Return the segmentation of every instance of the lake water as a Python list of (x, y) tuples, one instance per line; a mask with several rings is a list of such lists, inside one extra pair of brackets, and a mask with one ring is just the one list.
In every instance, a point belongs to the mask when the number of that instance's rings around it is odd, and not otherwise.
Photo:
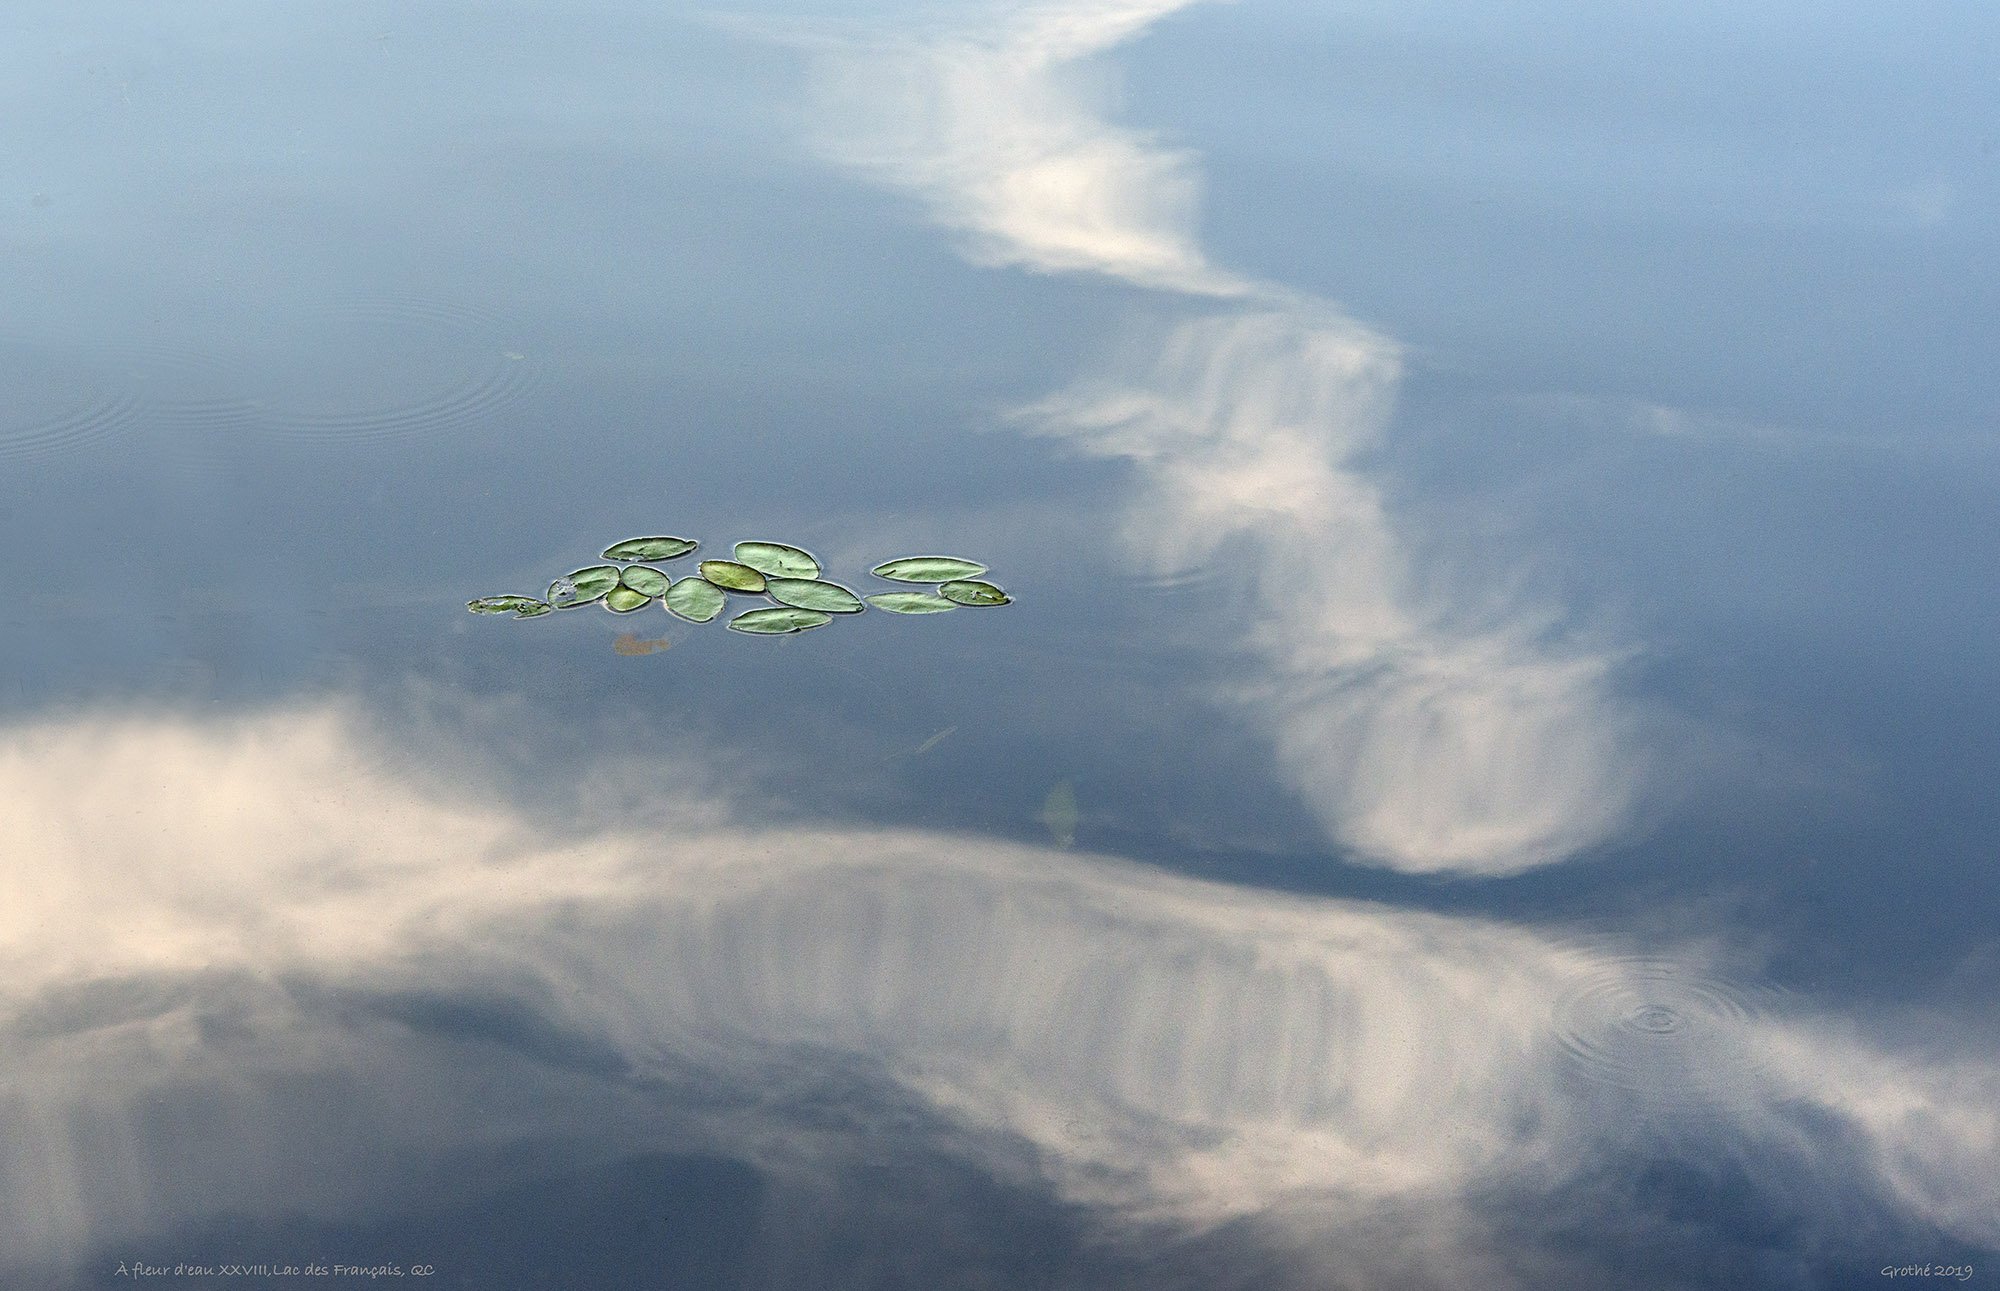
[[(1804, 1288), (1993, 1283), (2000, 1259), (1999, 379), (1991, 357), (2000, 311), (2000, 14), (1983, 4), (1831, 9), (1091, 0), (964, 6), (84, 5), (18, 0), (1, 26), (0, 587), (0, 1285), (53, 1288), (417, 1285), (462, 1288)], [(1012, 602), (914, 617), (873, 610), (770, 638), (669, 612), (468, 615), (470, 599), (545, 591), (621, 538), (695, 538), (672, 579), (750, 539), (797, 545), (857, 594), (896, 590), (869, 570), (896, 556), (969, 557)]]

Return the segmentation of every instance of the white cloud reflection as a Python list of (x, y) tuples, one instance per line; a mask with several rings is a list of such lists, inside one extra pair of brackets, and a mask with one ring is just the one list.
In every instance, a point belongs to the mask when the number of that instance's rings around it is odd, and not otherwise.
[(1076, 63), (1117, 45), (1197, 0), (1132, 0), (1126, 3), (1030, 6), (980, 29), (923, 42), (891, 41), (864, 48), (848, 46), (820, 63), (824, 146), (841, 160), (922, 197), (935, 220), (968, 236), (967, 252), (977, 263), (1052, 271), (1106, 272), (1143, 285), (1222, 296), (1245, 294), (1251, 285), (1209, 266), (1190, 235), (1200, 185), (1187, 157), (1097, 119)]
[(1374, 482), (1354, 464), (1382, 427), (1399, 372), (1394, 347), (1353, 323), (1297, 308), (1200, 318), (1180, 326), (1149, 367), (1082, 384), (1026, 411), (1031, 425), (1067, 436), (1090, 452), (1129, 458), (1140, 466), (1141, 491), (1122, 519), (1130, 548), (1162, 574), (1201, 567), (1226, 552), (1252, 582), (1250, 647), (1262, 666), (1234, 694), (1274, 735), (1281, 764), (1334, 835), (1372, 859), (1402, 870), (1499, 874), (1556, 861), (1610, 834), (1631, 805), (1634, 744), (1609, 689), (1610, 656), (1548, 641), (1537, 618), (1518, 611), (1461, 608), (1443, 587), (1427, 590)]
[(1325, 305), (1216, 271), (1202, 256), (1193, 232), (1195, 182), (1189, 158), (1101, 120), (1074, 87), (1077, 61), (1132, 38), (1185, 0), (1023, 6), (982, 33), (843, 50), (825, 57), (827, 150), (879, 180), (921, 195), (940, 224), (975, 234), (970, 254), (980, 263), (1099, 273), (1146, 287), (1242, 302), (1220, 314), (1211, 300), (1161, 342), (1021, 414), (1038, 431), (1068, 437), (1086, 452), (1133, 461), (1140, 485), (1121, 522), (1133, 560), (1165, 573), (1197, 569), (1231, 551), (1232, 567), (1262, 570), (1246, 615), (1258, 625), (1247, 644), (1261, 667), (1232, 697), (1272, 732), (1282, 767), (1334, 836), (1372, 862), (1408, 871), (1504, 874), (1560, 860), (1611, 835), (1629, 815), (1640, 769), (1629, 720), (1611, 694), (1612, 654), (1550, 639), (1543, 612), (1494, 604), (1411, 564), (1412, 533), (1400, 530), (1378, 486), (1356, 461), (1383, 430), (1400, 376), (1400, 347)]
[[(429, 1161), (519, 1137), (612, 1134), (625, 1149), (698, 1140), (777, 1169), (838, 1170), (839, 1158), (799, 1160), (802, 1108), (778, 1095), (775, 1073), (855, 1063), (890, 1101), (918, 1099), (959, 1151), (1121, 1224), (1293, 1215), (1329, 1241), (1385, 1209), (1426, 1259), (1462, 1262), (1479, 1243), (1475, 1202), (1527, 1206), (1645, 1143), (1751, 1145), (1791, 1164), (1773, 1186), (1883, 1194), (1906, 1214), (1973, 1242), (2000, 1243), (1989, 1183), (2000, 1169), (2000, 1063), (1993, 1054), (1891, 1055), (1850, 1022), (1731, 1004), (1705, 955), (1565, 941), (1506, 924), (1246, 890), (1041, 848), (905, 829), (745, 827), (723, 803), (693, 795), (611, 829), (559, 832), (510, 803), (441, 786), (410, 768), (463, 763), (450, 749), (394, 747), (324, 707), (217, 719), (73, 718), (0, 733), (0, 1123), (0, 1253), (53, 1258), (226, 1212), (360, 1215), (399, 1204)], [(500, 1047), (476, 1061), (425, 1056), (420, 1040), (456, 1007)], [(1576, 1000), (1607, 997), (1667, 1009), (1670, 1028), (1632, 1027), (1626, 1003), (1596, 1021)], [(675, 1082), (668, 1105), (634, 1111), (648, 1080)], [(1694, 989), (1658, 996), (1662, 962)], [(368, 1001), (435, 1000), (427, 1015)], [(846, 1150), (879, 1141), (857, 1125)], [(1592, 1062), (1639, 1079), (1604, 1081)]]

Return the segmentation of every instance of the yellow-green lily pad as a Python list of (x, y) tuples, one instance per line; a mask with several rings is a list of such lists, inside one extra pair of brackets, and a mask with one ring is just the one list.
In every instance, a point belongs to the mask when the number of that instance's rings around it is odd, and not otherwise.
[(654, 598), (644, 593), (622, 585), (613, 589), (604, 596), (605, 607), (615, 613), (629, 613), (642, 608)]
[(814, 579), (773, 577), (767, 579), (766, 592), (774, 600), (783, 605), (836, 614), (861, 613), (864, 608), (863, 603), (850, 590), (833, 583)]
[(655, 536), (629, 539), (612, 545), (602, 553), (604, 559), (624, 561), (662, 561), (676, 558), (696, 549), (698, 541), (670, 536)]
[(1010, 603), (1011, 599), (1002, 589), (988, 582), (966, 579), (947, 582), (940, 586), (939, 594), (946, 599), (962, 605), (974, 607), (997, 606)]
[(868, 604), (889, 612), (901, 614), (928, 614), (948, 611), (960, 608), (956, 603), (934, 593), (922, 592), (893, 592), (870, 595), (865, 598)]
[(704, 623), (715, 618), (723, 609), (727, 599), (724, 591), (702, 577), (692, 577), (678, 580), (672, 584), (664, 599), (667, 610), (691, 622)]
[(766, 587), (766, 575), (751, 567), (734, 561), (710, 560), (699, 563), (700, 575), (713, 584), (726, 590), (747, 593), (762, 593)]
[(987, 572), (988, 566), (960, 558), (940, 556), (922, 556), (896, 559), (877, 566), (872, 571), (876, 576), (895, 581), (918, 583), (943, 583), (951, 580), (966, 579)]
[(753, 634), (776, 635), (788, 634), (822, 626), (832, 621), (832, 615), (813, 610), (793, 607), (778, 607), (749, 611), (733, 619), (727, 626), (732, 630)]
[(736, 561), (770, 577), (800, 579), (817, 579), (822, 567), (811, 554), (801, 549), (785, 544), (757, 541), (735, 543), (733, 553)]
[(555, 607), (561, 609), (572, 608), (599, 600), (620, 585), (620, 570), (614, 566), (595, 566), (574, 571), (556, 580), (550, 587), (547, 599)]
[(620, 582), (624, 587), (650, 597), (664, 596), (670, 587), (670, 578), (660, 571), (644, 566), (630, 566), (621, 571)]

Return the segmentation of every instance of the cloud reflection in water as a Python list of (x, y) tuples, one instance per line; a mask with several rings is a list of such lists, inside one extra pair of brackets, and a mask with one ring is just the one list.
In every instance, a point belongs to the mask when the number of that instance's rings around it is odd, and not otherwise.
[[(464, 749), (390, 744), (338, 708), (303, 706), (228, 718), (84, 714), (0, 731), (0, 1261), (64, 1260), (231, 1212), (357, 1218), (409, 1205), (444, 1164), (519, 1142), (568, 1142), (585, 1155), (703, 1146), (839, 1188), (909, 1106), (924, 1114), (901, 1128), (1087, 1210), (1115, 1235), (1152, 1221), (1196, 1230), (1248, 1217), (1306, 1252), (1317, 1285), (1551, 1284), (1508, 1274), (1519, 1236), (1559, 1229), (1571, 1199), (1636, 1159), (1707, 1152), (1751, 1159), (1750, 1186), (1810, 1216), (1886, 1210), (1971, 1243), (2000, 1244), (2000, 1060), (1989, 1051), (1890, 1047), (1857, 1020), (1729, 1002), (1726, 969), (1686, 946), (1585, 944), (1498, 922), (1259, 892), (1055, 850), (910, 829), (753, 827), (715, 795), (647, 796), (614, 827), (557, 829), (533, 808), (412, 769), (463, 765)], [(1229, 546), (1277, 575), (1252, 585), (1260, 674), (1235, 697), (1269, 726), (1291, 776), (1341, 840), (1400, 869), (1494, 873), (1555, 860), (1611, 833), (1625, 812), (1633, 762), (1601, 653), (1552, 643), (1532, 613), (1465, 611), (1419, 569), (1359, 457), (1383, 428), (1399, 377), (1397, 347), (1325, 306), (1241, 282), (1207, 265), (1191, 235), (1193, 179), (1186, 160), (1093, 119), (1069, 66), (1185, 6), (1162, 2), (1037, 8), (983, 36), (901, 46), (828, 64), (846, 156), (912, 190), (987, 263), (1097, 272), (1198, 297), (1161, 345), (1024, 411), (1028, 423), (1134, 464), (1140, 487), (1122, 522), (1135, 550), (1169, 568), (1201, 567)], [(1794, 1246), (1836, 1246), (1846, 1235), (1820, 1220)]]
[(954, 34), (926, 42), (899, 39), (863, 49), (846, 45), (819, 63), (824, 148), (844, 162), (921, 196), (937, 222), (968, 235), (967, 254), (980, 264), (1024, 267), (1043, 272), (1088, 271), (1108, 273), (1149, 286), (1221, 296), (1250, 294), (1253, 285), (1209, 266), (1190, 235), (1199, 184), (1188, 158), (1096, 118), (1076, 63), (1117, 45), (1195, 0), (1130, 0), (1124, 3), (1034, 5), (1003, 16), (987, 30)]
[[(0, 801), (53, 805), (5, 819), (0, 992), (0, 1252), (49, 1258), (230, 1210), (347, 1214), (394, 1206), (424, 1161), (536, 1134), (637, 1148), (702, 1144), (780, 1170), (838, 1171), (871, 1141), (864, 1111), (830, 1156), (799, 1159), (811, 1099), (783, 1096), (784, 1073), (850, 1067), (886, 1108), (914, 1098), (974, 1158), (1123, 1225), (1154, 1220), (1199, 1228), (1241, 1217), (1298, 1216), (1298, 1238), (1332, 1242), (1361, 1216), (1395, 1205), (1424, 1259), (1459, 1260), (1479, 1244), (1474, 1198), (1525, 1208), (1624, 1153), (1664, 1143), (1758, 1144), (1777, 1188), (1881, 1193), (1906, 1214), (1973, 1242), (2000, 1243), (2000, 1218), (1983, 1199), (2000, 1164), (2000, 1067), (1991, 1055), (1891, 1056), (1847, 1021), (1670, 1000), (1681, 1012), (1660, 1087), (1598, 1081), (1575, 1063), (1564, 1004), (1584, 992), (1646, 998), (1664, 963), (1696, 978), (1712, 970), (1693, 952), (1649, 947), (1647, 960), (1502, 924), (1246, 890), (1063, 851), (899, 829), (742, 827), (722, 801), (692, 795), (615, 829), (556, 835), (521, 808), (426, 783), (409, 768), (450, 764), (443, 749), (392, 748), (334, 709), (299, 709), (231, 719), (73, 718), (0, 733)], [(421, 1039), (489, 1039), (479, 1064), (425, 1057)], [(673, 1086), (647, 1111), (648, 1082)]]
[[(1320, 302), (1222, 273), (1206, 263), (1193, 236), (1195, 184), (1189, 159), (1098, 119), (1077, 87), (1077, 61), (1131, 38), (1187, 0), (1023, 6), (980, 34), (827, 55), (824, 130), (830, 155), (920, 196), (940, 224), (976, 234), (970, 253), (979, 263), (1095, 273), (1203, 300), (1161, 345), (1142, 346), (1110, 372), (1022, 410), (1022, 420), (1089, 453), (1132, 461), (1139, 485), (1121, 523), (1133, 560), (1165, 573), (1212, 565), (1227, 551), (1232, 568), (1252, 569), (1250, 650), (1262, 667), (1232, 697), (1272, 733), (1282, 766), (1334, 836), (1369, 861), (1407, 871), (1501, 875), (1560, 860), (1611, 835), (1629, 816), (1640, 771), (1631, 721), (1611, 692), (1612, 654), (1551, 639), (1541, 612), (1476, 597), (1413, 565), (1379, 487), (1356, 463), (1384, 427), (1401, 373), (1399, 347)], [(1240, 301), (1219, 313), (1215, 297)]]

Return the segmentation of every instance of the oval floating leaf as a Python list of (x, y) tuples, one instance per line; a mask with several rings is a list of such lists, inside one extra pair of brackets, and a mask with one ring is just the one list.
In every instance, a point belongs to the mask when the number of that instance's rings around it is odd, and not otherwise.
[(624, 561), (662, 561), (676, 558), (694, 550), (698, 545), (697, 541), (669, 536), (635, 538), (616, 543), (606, 549), (602, 554), (605, 559)]
[(517, 595), (501, 595), (480, 598), (467, 603), (467, 610), (476, 614), (520, 613), (538, 605), (547, 610), (546, 603), (536, 598)]
[(644, 607), (652, 598), (643, 592), (621, 585), (611, 590), (604, 598), (605, 607), (615, 613), (629, 613)]
[(556, 580), (550, 587), (547, 599), (557, 608), (571, 608), (590, 603), (603, 597), (619, 585), (620, 571), (616, 566), (595, 566), (575, 571)]
[(554, 607), (546, 601), (536, 600), (518, 610), (516, 618), (529, 618), (541, 616), (552, 612)]
[(979, 607), (1009, 604), (1011, 599), (1002, 589), (988, 582), (976, 580), (954, 580), (943, 584), (939, 589), (939, 594), (949, 600), (962, 605)]
[(810, 553), (790, 545), (758, 541), (737, 542), (733, 550), (735, 560), (770, 577), (798, 579), (816, 579), (821, 571), (821, 566)]
[(864, 608), (862, 602), (849, 590), (836, 584), (814, 579), (774, 577), (767, 579), (766, 590), (770, 597), (783, 605), (836, 614), (860, 613)]
[(775, 635), (792, 633), (822, 626), (832, 621), (831, 616), (823, 612), (793, 607), (781, 607), (748, 611), (732, 620), (727, 626), (732, 630), (755, 634)]
[(661, 597), (669, 590), (670, 578), (660, 571), (643, 566), (630, 566), (621, 571), (620, 582), (625, 587), (649, 597)]
[(923, 592), (894, 592), (871, 595), (865, 598), (868, 604), (893, 613), (904, 614), (928, 614), (953, 610), (960, 607), (955, 603), (933, 593)]
[(702, 577), (682, 578), (672, 584), (665, 597), (665, 605), (673, 613), (692, 622), (709, 622), (721, 612), (726, 602), (726, 593)]
[(711, 583), (726, 590), (748, 593), (759, 593), (766, 589), (766, 577), (756, 569), (734, 561), (710, 560), (699, 563), (700, 574)]
[(941, 583), (952, 580), (969, 578), (987, 572), (987, 566), (960, 558), (937, 556), (922, 556), (892, 560), (874, 568), (873, 572), (876, 576), (895, 581), (919, 583)]

